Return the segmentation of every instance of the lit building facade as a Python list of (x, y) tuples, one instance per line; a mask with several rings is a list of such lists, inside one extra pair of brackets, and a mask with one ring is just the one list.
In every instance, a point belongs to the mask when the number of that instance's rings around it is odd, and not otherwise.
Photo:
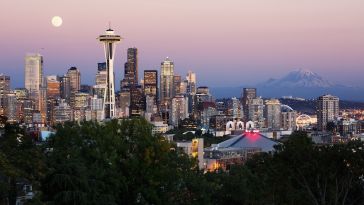
[(273, 130), (279, 130), (281, 127), (281, 104), (279, 100), (275, 99), (270, 99), (272, 100), (267, 100), (265, 103), (265, 112), (266, 128)]
[(334, 121), (338, 118), (339, 114), (339, 98), (335, 96), (329, 95), (324, 95), (317, 98), (317, 126), (318, 130), (323, 131), (325, 131), (328, 122)]

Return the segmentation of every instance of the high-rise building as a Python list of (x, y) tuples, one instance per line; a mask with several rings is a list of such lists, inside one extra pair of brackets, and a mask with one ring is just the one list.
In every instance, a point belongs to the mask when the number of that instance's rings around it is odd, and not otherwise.
[(70, 104), (71, 94), (71, 89), (70, 78), (66, 75), (62, 76), (58, 76), (58, 80), (60, 83), (60, 95), (62, 99), (65, 99), (65, 102), (69, 104)]
[(172, 99), (171, 113), (170, 116), (170, 124), (178, 128), (180, 120), (182, 120), (188, 117), (188, 98), (184, 96), (180, 95), (176, 96)]
[(66, 75), (69, 77), (70, 83), (71, 95), (73, 95), (78, 92), (80, 91), (81, 85), (81, 75), (79, 70), (75, 67), (71, 67), (68, 71)]
[(107, 76), (106, 63), (98, 63), (98, 68), (96, 76), (95, 84), (98, 85), (106, 85)]
[(180, 75), (174, 75), (173, 78), (173, 92), (172, 96), (174, 97), (174, 96), (182, 94), (181, 93), (181, 85), (182, 79)]
[(249, 118), (249, 101), (250, 103), (252, 98), (253, 99), (257, 97), (256, 92), (256, 88), (243, 88), (243, 95), (241, 100), (242, 100), (243, 109), (245, 120), (248, 120)]
[(121, 38), (120, 35), (116, 35), (113, 30), (110, 28), (108, 29), (107, 29), (105, 34), (99, 36), (98, 39), (104, 46), (104, 48), (106, 63), (107, 77), (106, 82), (107, 86), (104, 99), (104, 115), (106, 119), (109, 119), (114, 118), (115, 114), (115, 97), (114, 76), (114, 68), (113, 70), (114, 59), (115, 53), (116, 43), (120, 42)]
[(72, 109), (62, 98), (59, 104), (59, 105), (54, 108), (53, 122), (56, 124), (60, 123), (64, 123), (64, 122), (73, 120), (73, 116)]
[(281, 108), (281, 126), (283, 129), (284, 130), (292, 130), (290, 131), (296, 130), (296, 124), (297, 112), (290, 107), (285, 105), (282, 105)]
[[(189, 70), (186, 76), (186, 82), (187, 80), (186, 88), (186, 92), (188, 96), (188, 100), (189, 104), (188, 107), (189, 113), (196, 113), (196, 93), (197, 82), (196, 81), (196, 75), (194, 72), (190, 71)], [(182, 89), (181, 92), (183, 93)]]
[(158, 104), (158, 71), (156, 70), (144, 70), (144, 92), (145, 96), (152, 96), (156, 105)]
[(34, 92), (38, 92), (40, 88), (43, 84), (42, 79), (43, 81), (43, 57), (39, 54), (27, 54), (25, 57), (25, 87), (31, 94), (34, 90)]
[(173, 97), (173, 85), (174, 67), (174, 63), (167, 57), (161, 64), (161, 74), (160, 79), (161, 77), (160, 84), (160, 105), (161, 109), (166, 110), (170, 109), (171, 101)]
[(124, 66), (125, 70), (124, 71), (124, 78), (126, 82), (126, 86), (130, 88), (130, 87), (138, 85), (138, 53), (137, 48), (128, 48), (127, 53), (127, 61)]
[(145, 98), (143, 94), (143, 90), (141, 86), (139, 85), (135, 86), (132, 86), (130, 89), (130, 115), (133, 116), (141, 116), (145, 113), (142, 112), (145, 110)]
[(234, 119), (236, 119), (241, 120), (243, 117), (243, 111), (242, 106), (240, 100), (235, 97), (233, 98), (232, 99), (232, 113), (231, 113)]
[(130, 91), (120, 91), (119, 96), (119, 112), (121, 113), (120, 115), (124, 117), (129, 117), (130, 115)]
[(317, 122), (318, 130), (322, 131), (326, 131), (327, 123), (333, 121), (337, 119), (339, 115), (339, 98), (335, 96), (329, 95), (324, 95), (317, 98)]
[(0, 115), (2, 114), (5, 108), (6, 95), (10, 92), (10, 76), (7, 76), (3, 74), (0, 74)]
[(11, 92), (6, 94), (5, 103), (5, 115), (7, 118), (7, 122), (12, 123), (16, 123), (18, 121), (17, 116), (17, 101), (15, 93), (14, 93)]
[(279, 130), (281, 127), (281, 105), (279, 100), (275, 99), (270, 99), (272, 100), (267, 100), (265, 103), (265, 114), (266, 126), (268, 129), (275, 130)]
[(255, 128), (263, 128), (265, 124), (264, 115), (264, 109), (263, 111), (264, 106), (264, 102), (262, 98), (258, 97), (258, 98), (249, 99), (248, 104), (247, 102), (248, 108), (248, 117), (247, 119), (253, 122)]
[(47, 76), (46, 78), (47, 96), (48, 99), (59, 99), (60, 97), (60, 83), (57, 78), (57, 76), (53, 75), (51, 76)]

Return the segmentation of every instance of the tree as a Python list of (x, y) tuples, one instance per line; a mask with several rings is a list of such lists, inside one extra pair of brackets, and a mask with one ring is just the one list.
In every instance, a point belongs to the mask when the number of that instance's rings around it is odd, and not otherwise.
[(47, 162), (49, 169), (47, 176), (43, 182), (44, 201), (56, 204), (139, 204), (195, 204), (201, 201), (205, 202), (209, 199), (208, 194), (200, 194), (205, 189), (199, 189), (205, 182), (202, 173), (195, 169), (196, 163), (184, 154), (179, 152), (161, 136), (155, 136), (151, 134), (151, 125), (143, 119), (132, 119), (130, 120), (114, 120), (101, 124), (94, 122), (84, 122), (80, 124), (70, 123), (57, 127), (57, 133), (48, 140), (45, 146), (45, 150), (51, 150), (47, 155)]
[(0, 204), (15, 204), (16, 198), (18, 194), (16, 185), (19, 180), (28, 181), (36, 190), (40, 185), (40, 181), (43, 176), (45, 168), (44, 160), (41, 150), (36, 145), (32, 138), (25, 133), (24, 130), (16, 125), (12, 125), (6, 124), (4, 135), (0, 140)]

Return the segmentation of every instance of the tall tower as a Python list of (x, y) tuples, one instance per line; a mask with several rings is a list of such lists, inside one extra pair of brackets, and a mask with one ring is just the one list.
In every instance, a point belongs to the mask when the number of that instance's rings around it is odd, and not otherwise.
[(137, 48), (133, 47), (135, 48), (128, 48), (127, 53), (127, 61), (125, 64), (124, 79), (126, 80), (127, 84), (128, 87), (130, 88), (134, 86), (138, 85), (138, 53)]
[(110, 28), (106, 30), (105, 34), (98, 36), (98, 40), (103, 44), (104, 48), (106, 63), (107, 78), (106, 79), (106, 91), (104, 95), (104, 111), (105, 119), (110, 119), (114, 118), (115, 114), (115, 97), (114, 76), (114, 71), (113, 66), (115, 53), (116, 43), (120, 42), (122, 40), (121, 39), (120, 35), (116, 35), (113, 30)]
[(160, 99), (161, 107), (164, 107), (168, 109), (170, 108), (170, 104), (173, 97), (173, 84), (174, 68), (174, 64), (168, 57), (161, 63), (160, 90)]
[(339, 98), (336, 96), (328, 95), (324, 95), (317, 98), (317, 120), (318, 130), (323, 131), (327, 130), (327, 126), (328, 122), (331, 122), (335, 120), (339, 117)]

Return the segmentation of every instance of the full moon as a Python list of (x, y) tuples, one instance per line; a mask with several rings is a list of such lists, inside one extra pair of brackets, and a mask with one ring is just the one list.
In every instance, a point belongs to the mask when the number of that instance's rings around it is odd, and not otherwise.
[(56, 27), (60, 27), (61, 26), (63, 21), (62, 22), (62, 18), (58, 16), (54, 16), (51, 21), (53, 26)]

